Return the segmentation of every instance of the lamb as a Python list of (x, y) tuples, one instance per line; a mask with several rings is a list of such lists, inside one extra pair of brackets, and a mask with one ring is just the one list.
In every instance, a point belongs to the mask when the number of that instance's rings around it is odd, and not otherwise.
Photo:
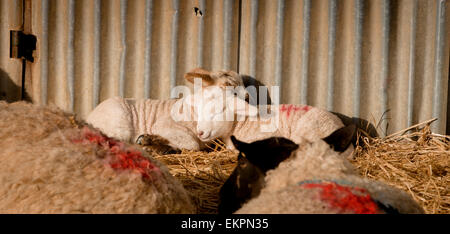
[[(188, 94), (182, 98), (166, 100), (138, 99), (115, 97), (107, 99), (98, 105), (88, 116), (86, 121), (103, 132), (110, 137), (113, 137), (126, 142), (135, 142), (139, 136), (145, 134), (161, 136), (169, 141), (171, 147), (178, 149), (199, 150), (205, 147), (205, 143), (199, 139), (196, 129), (197, 115), (192, 109), (192, 100), (192, 95)], [(242, 86), (242, 81), (237, 74), (231, 71), (223, 71), (212, 73), (198, 68), (185, 74), (187, 80), (194, 83), (193, 76), (203, 76), (204, 84), (213, 85), (209, 88), (205, 88), (206, 91), (215, 88), (229, 86)], [(189, 93), (189, 91), (183, 90), (183, 94)]]
[[(166, 139), (170, 142), (170, 146), (176, 148), (183, 148), (193, 150), (199, 150), (203, 146), (196, 136), (193, 112), (190, 111), (190, 107), (186, 105), (185, 98), (168, 100), (136, 99), (113, 97), (102, 102), (88, 115), (86, 122), (105, 133), (107, 136), (112, 137), (125, 142), (135, 142), (139, 136), (145, 134), (158, 135)], [(172, 117), (172, 109), (178, 109), (180, 118), (188, 119), (188, 121), (175, 121)]]
[(109, 138), (71, 115), (56, 108), (40, 107), (27, 103), (21, 102), (9, 104), (0, 101), (0, 158), (1, 162), (0, 167), (0, 213), (194, 213), (195, 209), (189, 196), (181, 184), (169, 174), (168, 170), (164, 165), (134, 146)]
[[(282, 162), (290, 157), (293, 151), (297, 150), (299, 146), (293, 142), (285, 138), (279, 137), (273, 137), (250, 143), (241, 142), (232, 135), (231, 139), (239, 152), (237, 165), (229, 177), (220, 189), (220, 201), (218, 209), (219, 213), (232, 213), (239, 209), (242, 205), (250, 199), (258, 196), (261, 190), (265, 186), (264, 178), (269, 170), (273, 170)], [(356, 132), (355, 124), (342, 128), (336, 131), (322, 140), (326, 141), (335, 151), (344, 152), (350, 144)]]
[[(423, 213), (424, 211), (408, 194), (385, 184), (371, 180), (362, 178), (357, 175), (355, 168), (336, 151), (325, 142), (338, 137), (331, 137), (314, 142), (302, 144), (290, 157), (279, 164), (275, 169), (267, 171), (260, 193), (241, 207), (236, 213), (240, 214), (249, 213)], [(256, 147), (251, 144), (239, 142), (237, 147), (242, 148), (240, 144), (244, 145), (244, 154), (250, 163), (264, 163), (259, 160), (267, 161), (268, 156), (252, 155), (256, 152), (268, 152), (273, 145), (268, 145), (269, 150), (260, 148), (264, 145), (260, 142)], [(350, 144), (351, 136), (343, 136), (344, 142), (334, 142), (333, 146), (340, 145), (344, 146)], [(291, 141), (291, 148), (287, 148), (287, 151), (298, 145)], [(332, 134), (343, 134), (340, 129)], [(285, 139), (284, 145), (290, 145)], [(268, 142), (274, 139), (267, 139)], [(286, 152), (284, 148), (282, 152)]]
[[(236, 151), (230, 138), (231, 134), (244, 141), (250, 142), (268, 138), (269, 137), (284, 137), (292, 140), (297, 143), (302, 143), (302, 141), (314, 141), (329, 135), (335, 130), (344, 126), (355, 125), (360, 133), (360, 136), (365, 135), (372, 137), (379, 137), (375, 127), (366, 120), (358, 118), (351, 118), (340, 113), (332, 112), (319, 108), (306, 105), (296, 105), (290, 104), (253, 106), (232, 94), (236, 93), (231, 89), (223, 89), (218, 88), (214, 89), (207, 80), (203, 83), (209, 90), (194, 93), (193, 98), (197, 100), (188, 102), (199, 114), (199, 120), (202, 119), (197, 124), (197, 131), (202, 141), (211, 141), (212, 139), (219, 138), (226, 144), (228, 149)], [(358, 134), (355, 134), (352, 141), (354, 147), (358, 142)], [(199, 74), (190, 74), (190, 76), (195, 76), (200, 79), (204, 80), (204, 76)], [(346, 155), (350, 157), (353, 147), (349, 147)], [(245, 117), (238, 120), (237, 116)]]
[[(248, 144), (239, 141), (232, 135), (231, 139), (240, 152), (238, 156), (238, 162), (235, 168), (229, 177), (222, 186), (219, 193), (220, 201), (218, 208), (219, 214), (231, 214), (237, 210), (246, 202), (250, 199), (259, 195), (260, 191), (264, 186), (264, 178), (268, 170), (275, 169), (280, 163), (288, 158), (294, 150), (298, 149), (298, 145), (287, 139), (278, 137), (274, 137)], [(258, 159), (252, 158), (253, 156), (264, 157), (264, 159)], [(247, 156), (246, 152), (250, 152)]]
[[(199, 114), (199, 120), (197, 124), (197, 131), (202, 141), (210, 141), (216, 138), (219, 138), (224, 141), (228, 149), (235, 150), (231, 140), (231, 134), (241, 140), (248, 142), (264, 139), (270, 137), (284, 137), (292, 140), (298, 144), (305, 140), (314, 141), (329, 135), (335, 130), (344, 126), (341, 120), (335, 115), (325, 110), (318, 108), (305, 105), (296, 105), (288, 104), (260, 106), (263, 111), (267, 108), (267, 112), (260, 113), (258, 107), (249, 104), (240, 98), (233, 95), (233, 90), (223, 90), (219, 88), (214, 89), (210, 86), (206, 86), (211, 88), (202, 92), (195, 92), (192, 99), (199, 100), (188, 102)], [(198, 75), (197, 77), (207, 81), (202, 83), (210, 84), (203, 76)], [(243, 116), (243, 118), (237, 119), (236, 115)]]

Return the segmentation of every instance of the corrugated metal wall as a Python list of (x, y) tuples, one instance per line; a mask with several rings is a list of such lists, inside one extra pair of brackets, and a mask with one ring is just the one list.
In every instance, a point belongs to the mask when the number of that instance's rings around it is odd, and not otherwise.
[(378, 122), (385, 110), (391, 109), (387, 114), (389, 122), (388, 132), (400, 130), (415, 123), (439, 116), (439, 120), (434, 126), (436, 131), (445, 132), (448, 86), (449, 42), (449, 5), (447, 1), (427, 0), (400, 0), (396, 1), (382, 0), (347, 0), (343, 1), (331, 0), (276, 1), (266, 0), (256, 1), (242, 0), (242, 24), (239, 72), (251, 75), (270, 85), (281, 85), (282, 103), (305, 103), (326, 108), (354, 116), (360, 116)]
[[(125, 97), (148, 98), (169, 98), (171, 87), (184, 84), (183, 75), (186, 71), (200, 65), (212, 69), (237, 69), (238, 35), (238, 1), (231, 0), (221, 1), (193, 1), (185, 0), (161, 1), (144, 0), (120, 1), (116, 0), (104, 1), (80, 0), (33, 0), (33, 33), (39, 37), (38, 52), (40, 58), (32, 66), (32, 91), (35, 101), (41, 103), (54, 103), (67, 110), (73, 110), (85, 117), (98, 103), (112, 96), (120, 95)], [(198, 7), (202, 14), (194, 12), (194, 7)]]
[[(388, 132), (399, 130), (415, 123), (435, 117), (439, 117), (433, 129), (444, 134), (447, 114), (450, 29), (449, 2), (444, 0), (286, 0), (129, 0), (32, 0), (31, 30), (38, 38), (36, 60), (31, 66), (31, 75), (26, 78), (26, 88), (36, 103), (53, 103), (67, 110), (73, 110), (85, 117), (99, 102), (109, 97), (119, 95), (127, 97), (168, 98), (171, 87), (184, 83), (182, 74), (198, 65), (212, 70), (231, 69), (253, 76), (267, 85), (278, 85), (282, 86), (281, 101), (285, 103), (304, 103), (329, 109), (353, 116), (361, 116), (377, 123), (386, 109), (389, 124)], [(2, 19), (6, 3), (2, 0)], [(198, 7), (202, 14), (193, 10)]]
[(22, 61), (18, 59), (10, 59), (10, 30), (21, 30), (23, 23), (23, 5), (21, 0), (0, 0), (0, 100), (16, 101), (21, 99), (22, 83)]

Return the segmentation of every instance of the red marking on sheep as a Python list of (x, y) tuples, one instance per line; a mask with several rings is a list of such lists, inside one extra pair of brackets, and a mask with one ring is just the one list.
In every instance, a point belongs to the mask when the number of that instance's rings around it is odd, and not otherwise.
[[(342, 213), (346, 211), (351, 211), (357, 214), (375, 214), (379, 213), (378, 207), (366, 190), (362, 188), (342, 186), (338, 184), (334, 183), (320, 183), (316, 184), (313, 183), (309, 184), (302, 184), (306, 188), (321, 188), (320, 199), (327, 202), (331, 207), (340, 209)], [(355, 194), (355, 192), (360, 194), (361, 195)]]
[(299, 110), (306, 112), (310, 110), (311, 108), (311, 107), (306, 105), (302, 107), (291, 104), (282, 104), (280, 108), (280, 112), (286, 112), (287, 117), (289, 117), (291, 112), (293, 111), (294, 112), (301, 111)]
[(107, 154), (109, 157), (109, 164), (113, 169), (120, 170), (131, 170), (140, 173), (144, 179), (154, 180), (151, 176), (152, 173), (160, 174), (160, 170), (146, 158), (142, 154), (141, 152), (129, 146), (127, 146), (122, 142), (109, 138), (103, 135), (99, 132), (91, 129), (85, 126), (82, 131), (82, 138), (71, 140), (75, 143), (90, 144), (88, 143), (94, 144), (100, 147), (107, 152)]
[(311, 108), (311, 106), (306, 105), (302, 107), (301, 110), (306, 112), (310, 110)]

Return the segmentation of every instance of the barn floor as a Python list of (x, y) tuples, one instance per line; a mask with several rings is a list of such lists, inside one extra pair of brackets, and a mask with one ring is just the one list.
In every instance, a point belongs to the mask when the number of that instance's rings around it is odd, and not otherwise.
[[(407, 192), (430, 214), (450, 214), (450, 136), (444, 136), (433, 134), (429, 131), (429, 124), (422, 129), (414, 129), (407, 134), (396, 134), (383, 138), (370, 139), (364, 138), (366, 146), (357, 148), (355, 152), (356, 156), (352, 162), (358, 169), (362, 176), (384, 182)], [(237, 161), (237, 155), (224, 149), (220, 144), (216, 144), (209, 152), (193, 151), (184, 151), (178, 154), (159, 155), (155, 158), (166, 164), (171, 172), (184, 186), (190, 193), (197, 207), (197, 213), (204, 214), (216, 214), (219, 199), (218, 194), (221, 186), (232, 171)]]

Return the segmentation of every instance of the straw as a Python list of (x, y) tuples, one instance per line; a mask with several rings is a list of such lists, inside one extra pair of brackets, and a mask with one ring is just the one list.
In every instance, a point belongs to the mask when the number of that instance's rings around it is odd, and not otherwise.
[[(351, 161), (357, 168), (360, 174), (364, 177), (384, 182), (407, 192), (421, 205), (427, 213), (450, 213), (450, 136), (436, 134), (431, 132), (429, 126), (435, 119), (430, 119), (383, 138), (371, 138), (367, 136), (361, 136), (363, 146), (355, 148), (355, 159)], [(210, 152), (204, 151), (191, 151), (183, 150), (180, 154), (158, 155), (154, 157), (166, 164), (173, 175), (181, 182), (191, 195), (198, 209), (198, 213), (207, 214), (216, 214), (219, 201), (219, 190), (234, 168), (237, 161), (237, 154), (227, 150), (222, 142), (215, 142), (208, 147)]]

